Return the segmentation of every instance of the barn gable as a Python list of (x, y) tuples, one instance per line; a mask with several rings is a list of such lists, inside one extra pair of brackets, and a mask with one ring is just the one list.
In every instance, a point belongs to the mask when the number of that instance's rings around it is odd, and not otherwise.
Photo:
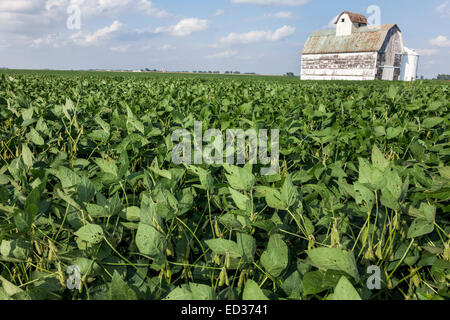
[(347, 11), (343, 11), (338, 17), (335, 22), (336, 26), (336, 36), (348, 36), (352, 34), (357, 29), (368, 24), (366, 17), (360, 14), (352, 13)]

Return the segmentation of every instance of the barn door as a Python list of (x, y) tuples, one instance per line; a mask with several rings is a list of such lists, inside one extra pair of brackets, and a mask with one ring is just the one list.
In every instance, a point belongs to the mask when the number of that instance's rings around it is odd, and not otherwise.
[(384, 66), (383, 69), (382, 80), (387, 80), (392, 81), (394, 78), (394, 67), (392, 66)]

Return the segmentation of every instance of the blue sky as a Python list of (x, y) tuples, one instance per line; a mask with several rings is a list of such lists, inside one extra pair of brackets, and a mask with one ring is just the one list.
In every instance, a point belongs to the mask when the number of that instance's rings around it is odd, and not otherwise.
[(450, 0), (345, 0), (341, 1), (315, 0), (164, 0), (0, 0), (0, 67), (19, 68), (84, 69), (96, 68), (109, 69), (165, 68), (170, 71), (215, 70), (228, 70), (266, 74), (284, 74), (289, 71), (299, 75), (300, 63), (300, 52), (305, 41), (313, 31), (330, 27), (330, 21), (343, 10), (366, 14), (368, 6), (375, 5), (380, 8), (382, 24), (397, 23), (402, 31), (406, 46), (417, 50), (421, 55), (419, 74), (429, 78), (439, 73), (450, 73)]

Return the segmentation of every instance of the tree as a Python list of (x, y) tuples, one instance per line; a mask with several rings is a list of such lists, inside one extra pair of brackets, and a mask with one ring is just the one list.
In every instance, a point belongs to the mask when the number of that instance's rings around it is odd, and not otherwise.
[(437, 76), (437, 80), (450, 80), (450, 75), (444, 74), (440, 74)]

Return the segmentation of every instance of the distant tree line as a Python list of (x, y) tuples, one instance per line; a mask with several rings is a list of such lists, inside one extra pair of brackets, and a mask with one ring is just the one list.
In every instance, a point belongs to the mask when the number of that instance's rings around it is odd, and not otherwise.
[(220, 71), (193, 71), (193, 73), (208, 74), (220, 74)]
[(437, 80), (450, 80), (450, 75), (446, 74), (439, 74), (436, 79)]

